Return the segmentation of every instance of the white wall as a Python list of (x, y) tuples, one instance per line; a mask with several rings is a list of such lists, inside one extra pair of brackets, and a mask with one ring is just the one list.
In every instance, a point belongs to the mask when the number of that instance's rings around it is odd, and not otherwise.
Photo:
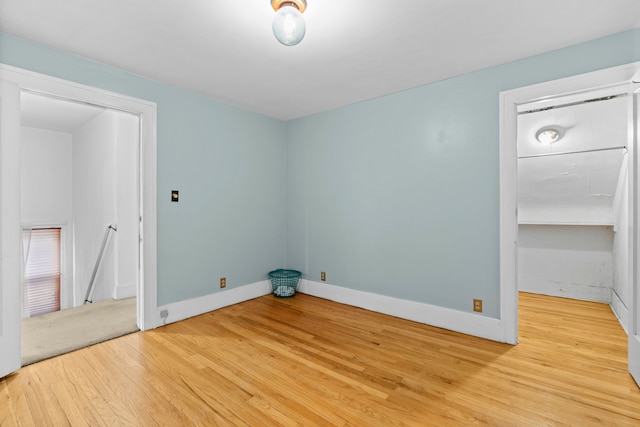
[(613, 228), (608, 226), (558, 225), (519, 225), (518, 271), (519, 290), (523, 291), (590, 301), (610, 302), (613, 279), (612, 253), (614, 237)]
[(61, 278), (61, 309), (72, 307), (73, 302), (73, 282), (72, 207), (72, 134), (26, 127), (21, 127), (20, 159), (20, 194), (21, 222), (23, 226), (58, 226), (62, 227)]
[(92, 301), (97, 302), (106, 299), (136, 296), (138, 256), (138, 185), (137, 181), (139, 121), (137, 117), (108, 109), (73, 133), (73, 208), (75, 239), (75, 261), (76, 293), (75, 300), (78, 305), (83, 302), (108, 224), (116, 225), (118, 232), (111, 232), (101, 266), (96, 277)]
[(123, 113), (118, 113), (117, 120), (117, 224), (118, 228), (117, 239), (117, 281), (113, 297), (117, 299), (135, 296), (137, 289), (137, 269), (139, 225), (138, 193), (137, 176), (139, 157), (139, 121), (138, 117)]
[[(116, 149), (117, 133), (115, 112), (107, 110), (73, 133), (73, 199), (75, 266), (75, 304), (82, 304), (107, 226), (116, 223)], [(94, 302), (110, 298), (113, 292), (113, 285), (116, 279), (114, 245), (110, 243), (105, 250), (105, 256), (96, 280), (93, 296)]]
[(614, 202), (615, 224), (616, 222), (612, 253), (613, 263), (613, 286), (611, 304), (613, 310), (625, 330), (627, 329), (628, 315), (628, 305), (629, 292), (628, 271), (629, 267), (628, 260), (628, 246), (629, 242), (628, 235), (629, 231), (628, 214), (629, 204), (628, 191), (628, 179), (627, 158), (625, 154), (625, 160), (621, 169), (619, 183)]
[(33, 223), (69, 221), (72, 216), (72, 196), (71, 189), (72, 175), (71, 171), (72, 159), (72, 134), (33, 128), (21, 127), (21, 212), (22, 222)]

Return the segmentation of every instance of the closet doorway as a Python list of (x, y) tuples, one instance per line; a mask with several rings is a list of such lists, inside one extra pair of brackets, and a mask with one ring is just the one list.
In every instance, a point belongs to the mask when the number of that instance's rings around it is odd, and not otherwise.
[[(516, 344), (518, 340), (518, 281), (519, 219), (526, 220), (526, 215), (521, 219), (518, 210), (526, 205), (518, 200), (519, 165), (525, 155), (517, 150), (519, 113), (528, 111), (532, 114), (554, 109), (560, 99), (562, 105), (581, 104), (592, 102), (605, 102), (618, 98), (623, 99), (626, 106), (624, 114), (626, 132), (625, 143), (593, 147), (600, 152), (610, 151), (611, 158), (600, 163), (622, 164), (620, 171), (624, 170), (626, 161), (627, 178), (616, 182), (616, 192), (620, 190), (618, 183), (629, 186), (627, 190), (621, 189), (620, 195), (626, 194), (628, 207), (627, 211), (628, 233), (623, 233), (622, 218), (615, 219), (614, 201), (624, 204), (623, 197), (616, 197), (614, 193), (591, 191), (590, 197), (612, 200), (608, 222), (593, 224), (600, 215), (600, 208), (590, 211), (589, 226), (608, 226), (621, 236), (611, 236), (610, 241), (612, 249), (617, 243), (628, 248), (626, 256), (628, 266), (626, 274), (620, 268), (618, 280), (627, 282), (628, 301), (626, 323), (628, 338), (629, 370), (636, 381), (640, 384), (640, 289), (638, 285), (638, 270), (637, 249), (640, 238), (637, 225), (639, 220), (638, 171), (638, 157), (637, 146), (640, 129), (640, 62), (620, 66), (503, 92), (500, 96), (501, 127), (500, 132), (500, 262), (501, 325), (507, 342)], [(571, 129), (555, 129), (552, 144), (561, 140)], [(575, 155), (587, 155), (590, 149), (577, 149)], [(603, 177), (592, 189), (612, 179)], [(546, 154), (560, 154), (560, 145)], [(536, 135), (544, 133), (548, 130), (541, 127), (536, 130)], [(623, 242), (622, 234), (626, 234), (627, 244)], [(566, 146), (567, 156), (573, 150)], [(623, 206), (618, 215), (625, 215)], [(585, 244), (579, 240), (575, 246)], [(618, 153), (622, 154), (622, 162)]]
[(535, 103), (519, 105), (518, 110), (517, 166), (518, 172), (518, 291), (610, 304), (625, 327), (628, 314), (629, 283), (628, 278), (629, 211), (628, 158), (628, 93), (615, 89), (609, 94), (585, 92), (579, 96), (557, 97), (540, 107)]

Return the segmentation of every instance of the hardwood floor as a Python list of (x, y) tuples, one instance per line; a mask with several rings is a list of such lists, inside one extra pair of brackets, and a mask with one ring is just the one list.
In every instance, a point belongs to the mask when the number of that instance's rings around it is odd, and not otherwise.
[(627, 371), (626, 336), (607, 305), (524, 294), (520, 295), (520, 345), (511, 346), (455, 333), (299, 294), (289, 300), (266, 296), (154, 330), (132, 334), (26, 367), (0, 382), (0, 426), (128, 425), (137, 426), (226, 425), (383, 426), (400, 425), (467, 425), (474, 424), (531, 426), (552, 425), (640, 425), (640, 391)]

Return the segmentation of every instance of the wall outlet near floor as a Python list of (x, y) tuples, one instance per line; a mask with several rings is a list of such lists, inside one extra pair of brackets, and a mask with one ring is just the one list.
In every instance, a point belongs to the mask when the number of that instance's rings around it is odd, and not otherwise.
[(224, 278), (220, 278), (220, 288), (225, 288), (226, 286), (226, 278), (222, 277)]
[(476, 312), (481, 312), (483, 311), (482, 306), (482, 300), (480, 299), (474, 299), (473, 302), (473, 310)]
[(326, 274), (325, 272), (321, 272), (321, 281), (324, 281), (322, 282), (326, 281)]
[(161, 309), (160, 315), (161, 319), (162, 319), (166, 321), (167, 316), (168, 318), (168, 314), (169, 314), (167, 309), (163, 309), (162, 311)]

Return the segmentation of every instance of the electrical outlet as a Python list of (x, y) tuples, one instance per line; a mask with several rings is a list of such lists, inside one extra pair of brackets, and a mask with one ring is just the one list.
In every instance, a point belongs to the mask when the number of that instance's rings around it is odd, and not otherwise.
[(164, 309), (160, 311), (160, 316), (162, 320), (163, 324), (167, 325), (167, 320), (169, 313), (167, 309)]
[(171, 193), (171, 201), (174, 202), (179, 202), (179, 191), (175, 190), (172, 190)]
[(473, 302), (473, 310), (476, 312), (481, 312), (483, 311), (482, 304), (482, 300), (480, 299), (474, 299)]
[(321, 272), (321, 281), (324, 281), (322, 282), (326, 281), (326, 274), (325, 272)]
[(225, 288), (226, 286), (226, 278), (222, 277), (224, 278), (220, 278), (220, 288)]

